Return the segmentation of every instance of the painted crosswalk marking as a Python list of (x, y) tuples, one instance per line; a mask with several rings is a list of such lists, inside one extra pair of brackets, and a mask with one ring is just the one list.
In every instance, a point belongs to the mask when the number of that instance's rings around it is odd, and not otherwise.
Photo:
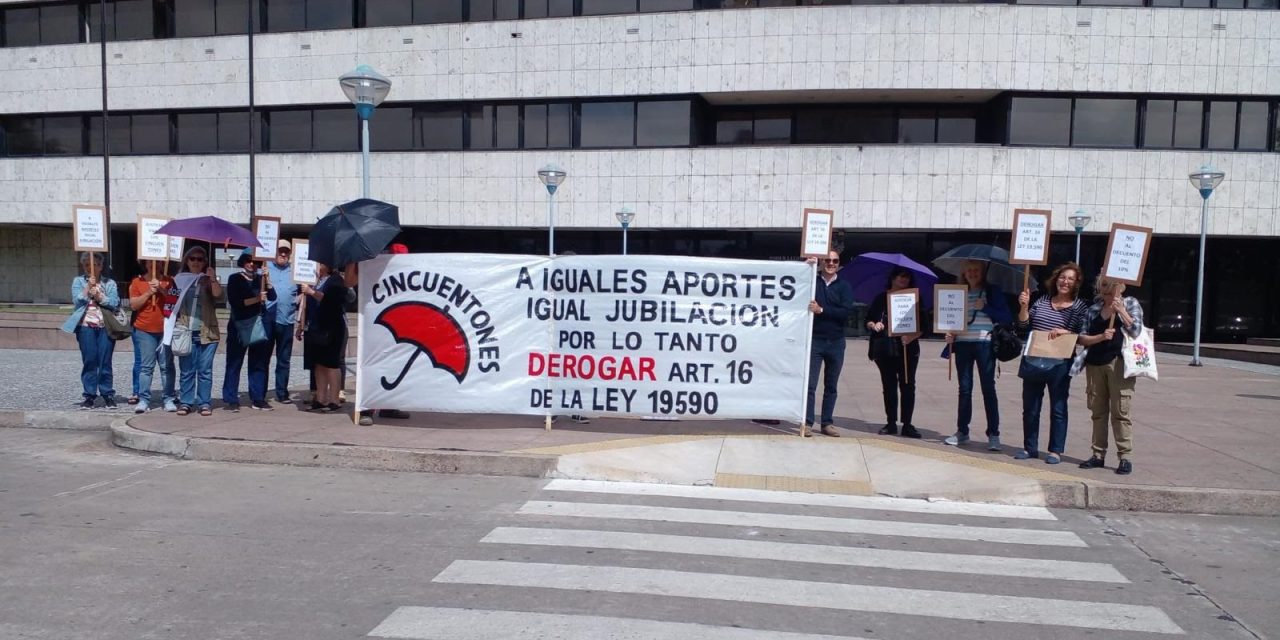
[(914, 499), (772, 491), (768, 490), (626, 482), (556, 479), (545, 485), (544, 490), (555, 491), (673, 497), (731, 501), (765, 502), (779, 504), (850, 508), (919, 513), (1054, 521), (1058, 519), (1048, 509), (1040, 507), (943, 501), (935, 502)]
[(1114, 583), (1130, 582), (1109, 564), (1099, 563), (947, 553), (906, 551), (810, 544), (609, 531), (541, 528), (498, 527), (480, 541), (489, 543), (625, 550), (836, 565), (983, 575), (1029, 577), (1060, 580)]
[(497, 638), (553, 638), (557, 640), (667, 640), (677, 639), (704, 640), (862, 640), (846, 636), (833, 636), (757, 630), (689, 623), (667, 622), (627, 618), (429, 607), (400, 607), (369, 634), (373, 637), (407, 640), (493, 640)]
[(981, 541), (996, 543), (1073, 547), (1088, 546), (1074, 532), (1062, 531), (985, 527), (815, 516), (617, 504), (544, 501), (529, 501), (516, 512), (525, 515), (656, 521), (736, 526), (942, 539)]
[(951, 619), (991, 621), (1175, 634), (1184, 633), (1162, 610), (1151, 606), (871, 586), (638, 568), (496, 561), (457, 560), (438, 575), (433, 582), (652, 595), (935, 617)]

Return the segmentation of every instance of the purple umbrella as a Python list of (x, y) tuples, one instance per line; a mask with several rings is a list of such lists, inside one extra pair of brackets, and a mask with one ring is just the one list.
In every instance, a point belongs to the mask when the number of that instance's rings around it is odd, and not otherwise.
[(168, 222), (158, 229), (155, 233), (180, 237), (190, 240), (198, 240), (216, 244), (249, 247), (261, 247), (260, 243), (252, 232), (240, 226), (214, 216), (202, 216), (193, 218), (174, 220)]
[(919, 289), (921, 306), (926, 309), (931, 307), (933, 300), (933, 288), (939, 279), (931, 269), (897, 253), (866, 253), (857, 256), (839, 272), (839, 277), (846, 279), (853, 288), (855, 301), (870, 304), (878, 294), (887, 291), (889, 274), (895, 269), (902, 268), (912, 271), (914, 278), (914, 286)]

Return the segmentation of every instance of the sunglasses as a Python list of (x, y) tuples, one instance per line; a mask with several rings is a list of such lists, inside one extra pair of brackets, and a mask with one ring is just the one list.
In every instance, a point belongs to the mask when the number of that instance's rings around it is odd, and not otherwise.
[(207, 258), (200, 256), (192, 256), (188, 257), (189, 262), (190, 261), (195, 261), (206, 262)]
[(828, 264), (839, 264), (840, 260), (838, 259), (822, 259), (821, 262)]

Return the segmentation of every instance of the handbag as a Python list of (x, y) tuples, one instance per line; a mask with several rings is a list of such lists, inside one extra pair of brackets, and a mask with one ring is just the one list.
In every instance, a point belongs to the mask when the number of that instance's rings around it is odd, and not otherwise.
[(1158, 375), (1154, 352), (1154, 335), (1152, 329), (1144, 328), (1138, 338), (1131, 338), (1128, 334), (1124, 334), (1124, 345), (1122, 353), (1124, 360), (1124, 378), (1147, 378), (1158, 381)]
[(898, 347), (898, 341), (893, 338), (883, 334), (873, 334), (870, 338), (868, 354), (869, 359), (876, 361), (890, 360), (900, 355)]
[(1023, 356), (1019, 366), (1018, 377), (1030, 382), (1048, 383), (1052, 381), (1055, 376), (1056, 369), (1067, 361), (1061, 359), (1038, 356)]
[(188, 326), (175, 325), (172, 332), (170, 344), (170, 349), (173, 355), (178, 356), (188, 356), (192, 351), (192, 331)]
[(246, 346), (254, 346), (265, 342), (269, 339), (261, 313), (250, 318), (233, 321), (235, 326), (237, 337), (241, 343)]
[(102, 309), (103, 324), (110, 339), (114, 341), (124, 340), (130, 338), (132, 334), (132, 330), (129, 323), (129, 319), (122, 308), (117, 307), (113, 310)]
[(310, 348), (323, 348), (328, 346), (332, 343), (333, 337), (333, 332), (327, 329), (311, 328), (304, 331), (304, 346)]
[(1018, 357), (1022, 354), (1024, 347), (1023, 341), (1017, 334), (1012, 325), (1006, 324), (996, 324), (990, 333), (993, 350), (997, 359), (1002, 362), (1008, 362)]

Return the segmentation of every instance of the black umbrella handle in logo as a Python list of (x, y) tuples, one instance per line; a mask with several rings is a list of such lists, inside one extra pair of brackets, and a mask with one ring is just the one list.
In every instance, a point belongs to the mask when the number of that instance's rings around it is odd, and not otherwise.
[(381, 378), (380, 383), (385, 390), (390, 390), (394, 389), (401, 383), (418, 356), (424, 351), (418, 348), (409, 358), (402, 369), (402, 370), (394, 381), (389, 382), (385, 376)]

